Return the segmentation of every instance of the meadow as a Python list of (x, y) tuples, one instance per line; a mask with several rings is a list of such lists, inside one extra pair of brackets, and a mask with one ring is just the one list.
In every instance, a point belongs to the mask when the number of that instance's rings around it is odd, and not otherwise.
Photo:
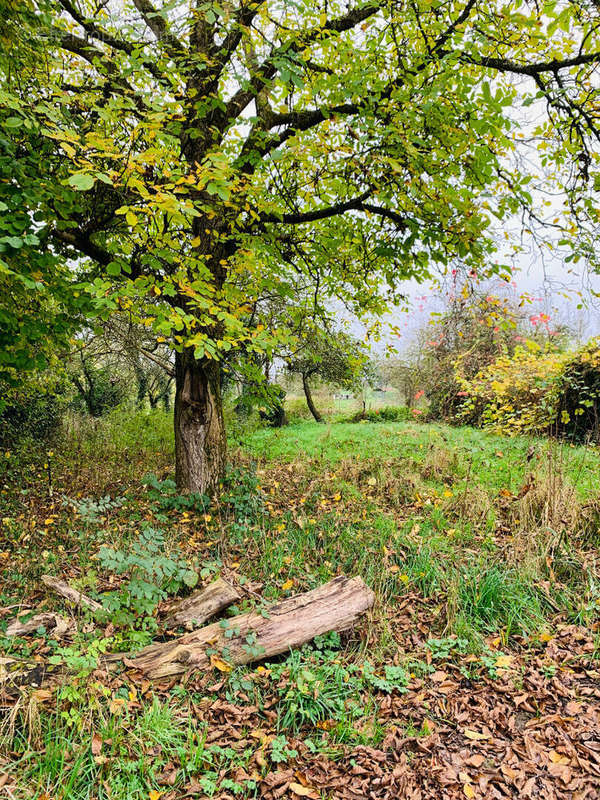
[[(600, 514), (597, 481), (600, 454), (596, 448), (531, 437), (508, 438), (477, 430), (408, 420), (403, 422), (299, 422), (280, 429), (257, 428), (230, 442), (230, 468), (219, 502), (177, 493), (171, 480), (170, 418), (159, 410), (133, 415), (119, 411), (91, 424), (72, 419), (50, 451), (30, 445), (3, 455), (0, 550), (0, 701), (2, 708), (0, 784), (10, 797), (115, 799), (206, 797), (438, 797), (593, 797), (599, 774), (597, 721), (600, 580), (597, 561)], [(313, 588), (339, 574), (360, 575), (376, 594), (374, 610), (349, 634), (331, 634), (274, 661), (236, 668), (217, 661), (214, 669), (152, 684), (127, 666), (118, 673), (102, 668), (102, 653), (142, 647), (161, 633), (158, 615), (173, 592), (188, 593), (183, 569), (196, 574), (200, 585), (221, 574), (238, 587), (244, 598), (232, 614)], [(89, 595), (112, 599), (100, 615), (77, 614), (77, 627), (64, 638), (42, 628), (26, 638), (3, 636), (9, 619), (29, 609), (65, 612), (65, 601), (50, 595), (39, 582), (42, 573), (58, 575)], [(160, 575), (176, 576), (168, 587)]]

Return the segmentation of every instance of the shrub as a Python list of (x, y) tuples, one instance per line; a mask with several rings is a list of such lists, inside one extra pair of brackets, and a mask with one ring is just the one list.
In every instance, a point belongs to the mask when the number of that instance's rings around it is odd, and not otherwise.
[(128, 546), (126, 551), (105, 546), (101, 547), (98, 554), (99, 562), (104, 569), (118, 576), (123, 576), (124, 580), (117, 590), (104, 593), (103, 604), (115, 624), (130, 628), (138, 625), (156, 627), (152, 617), (160, 601), (166, 598), (168, 594), (177, 593), (183, 586), (194, 587), (198, 579), (197, 573), (189, 568), (184, 560), (177, 555), (173, 556), (167, 554), (164, 532), (146, 527), (140, 534), (138, 539)]
[(539, 347), (537, 343), (529, 341), (525, 346), (517, 346), (513, 356), (503, 355), (479, 372), (470, 380), (461, 376), (460, 358), (455, 365), (457, 380), (461, 387), (460, 395), (466, 397), (458, 413), (459, 419), (470, 424), (493, 428), (498, 432), (511, 435), (547, 430), (556, 418), (560, 398), (562, 377), (567, 355)]
[(17, 388), (0, 382), (0, 446), (13, 445), (24, 439), (30, 438), (37, 441), (50, 439), (59, 427), (62, 415), (65, 409), (65, 402), (63, 394), (63, 380), (49, 372), (31, 378)]
[(598, 439), (600, 431), (600, 340), (592, 339), (569, 359), (565, 366), (556, 418), (557, 431), (575, 441), (581, 441), (587, 438)]
[(415, 412), (423, 413), (418, 409), (410, 409), (405, 406), (385, 406), (378, 409), (374, 409), (362, 411), (353, 416), (349, 421), (354, 422), (368, 421), (371, 422), (400, 422), (415, 418)]
[(544, 348), (532, 340), (516, 348), (513, 356), (503, 355), (470, 379), (463, 376), (460, 358), (455, 362), (455, 376), (461, 387), (461, 396), (465, 398), (457, 415), (462, 422), (489, 428), (508, 435), (527, 433), (552, 432), (580, 441), (586, 438), (597, 438), (600, 430), (600, 340), (593, 339), (575, 352), (560, 352), (548, 345)]

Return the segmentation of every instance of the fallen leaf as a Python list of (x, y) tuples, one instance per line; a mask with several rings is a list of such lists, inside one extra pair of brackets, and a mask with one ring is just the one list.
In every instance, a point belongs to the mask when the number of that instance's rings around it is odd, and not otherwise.
[(95, 732), (92, 737), (91, 746), (91, 751), (94, 756), (98, 756), (101, 752), (103, 741), (101, 737)]
[(475, 731), (470, 729), (464, 729), (464, 735), (469, 739), (477, 741), (480, 740), (484, 740), (489, 737), (484, 734)]
[(314, 788), (307, 787), (295, 782), (290, 782), (288, 788), (295, 794), (302, 797), (307, 797), (313, 800), (319, 800), (320, 796)]
[(211, 666), (222, 672), (227, 673), (232, 671), (232, 665), (226, 662), (215, 655), (211, 655), (210, 660)]

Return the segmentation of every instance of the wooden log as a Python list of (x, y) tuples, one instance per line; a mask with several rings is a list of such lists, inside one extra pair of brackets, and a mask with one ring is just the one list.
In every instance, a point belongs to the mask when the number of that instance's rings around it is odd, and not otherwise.
[[(71, 622), (65, 618), (53, 612), (44, 612), (35, 615), (25, 622), (21, 622), (18, 616), (9, 622), (6, 631), (6, 636), (21, 636), (34, 633), (42, 626), (55, 637), (59, 638), (74, 628)], [(21, 616), (24, 616), (26, 612), (22, 612)]]
[(93, 611), (97, 611), (102, 609), (102, 604), (88, 597), (77, 589), (75, 589), (65, 582), (53, 576), (43, 575), (41, 579), (46, 586), (79, 607), (84, 606)]
[[(251, 612), (212, 624), (168, 642), (150, 645), (124, 661), (127, 666), (139, 669), (152, 679), (183, 673), (193, 669), (206, 669), (216, 662), (238, 665), (278, 655), (307, 642), (316, 636), (332, 631), (343, 631), (352, 627), (360, 616), (374, 604), (374, 594), (359, 577), (351, 579), (341, 576), (313, 590), (282, 601), (268, 608), (262, 613)], [(209, 648), (213, 650), (212, 656), (205, 652)]]
[(241, 599), (240, 595), (237, 590), (222, 578), (218, 578), (203, 589), (199, 590), (187, 598), (181, 600), (171, 607), (169, 614), (164, 621), (165, 628), (175, 628), (181, 626), (191, 630), (198, 627), (217, 613)]

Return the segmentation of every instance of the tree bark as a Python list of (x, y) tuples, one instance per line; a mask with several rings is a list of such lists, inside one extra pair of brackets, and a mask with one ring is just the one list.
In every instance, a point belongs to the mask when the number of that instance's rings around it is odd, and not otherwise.
[(187, 598), (179, 601), (171, 608), (167, 617), (164, 621), (165, 628), (175, 628), (181, 626), (190, 630), (199, 626), (220, 611), (239, 600), (241, 596), (235, 588), (220, 577), (201, 590), (199, 590)]
[(175, 398), (174, 426), (175, 430), (176, 479), (179, 490), (203, 493), (210, 492), (216, 488), (224, 473), (226, 456), (226, 439), (223, 415), (221, 388), (221, 367), (217, 361), (209, 359), (196, 359), (189, 348), (180, 353), (176, 353)]
[[(280, 654), (306, 643), (316, 636), (332, 631), (340, 632), (351, 628), (360, 616), (374, 604), (374, 594), (358, 576), (352, 579), (341, 576), (313, 590), (289, 598), (267, 608), (263, 614), (251, 612), (217, 622), (168, 642), (150, 645), (124, 661), (127, 666), (139, 669), (153, 679), (180, 674), (192, 669), (208, 670), (216, 658), (222, 664), (241, 665)], [(118, 656), (107, 656), (107, 662), (116, 661)]]
[(86, 607), (93, 611), (98, 611), (103, 608), (102, 604), (90, 598), (78, 590), (72, 587), (65, 582), (53, 576), (47, 575), (42, 575), (41, 579), (44, 584), (61, 596), (65, 598), (78, 607)]
[(322, 423), (324, 419), (314, 404), (310, 387), (307, 374), (303, 373), (302, 378), (303, 387), (306, 399), (307, 405), (312, 415), (317, 422)]

